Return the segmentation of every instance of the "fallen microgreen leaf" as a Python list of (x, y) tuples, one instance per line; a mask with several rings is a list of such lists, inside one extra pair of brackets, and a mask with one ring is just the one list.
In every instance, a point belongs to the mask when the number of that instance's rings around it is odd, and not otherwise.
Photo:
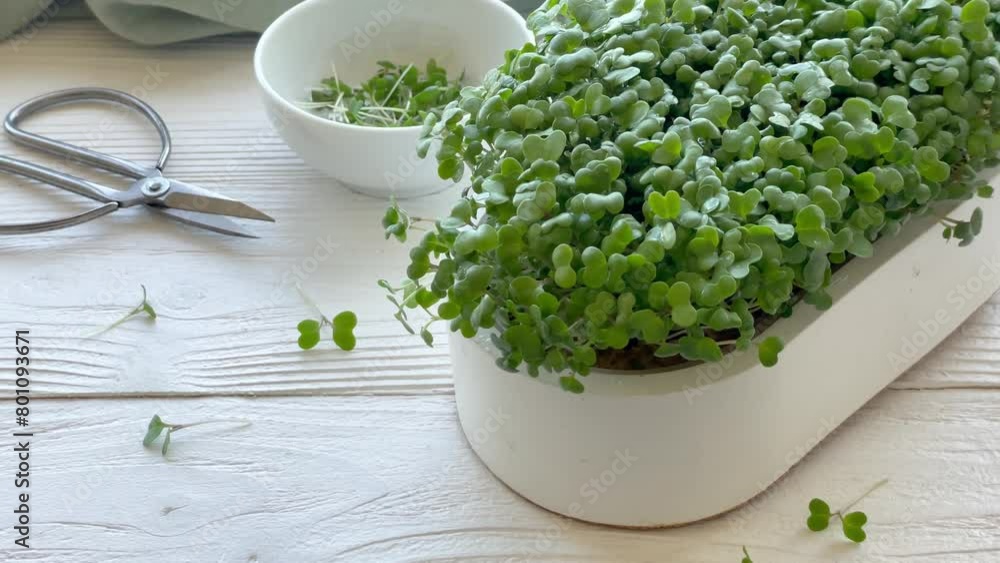
[(835, 517), (841, 521), (842, 532), (846, 538), (855, 543), (863, 543), (867, 538), (867, 534), (864, 528), (868, 521), (867, 515), (861, 511), (847, 512), (852, 508), (884, 485), (888, 483), (888, 479), (884, 479), (872, 487), (862, 495), (839, 511), (831, 511), (829, 504), (824, 500), (817, 498), (811, 500), (808, 507), (807, 527), (814, 532), (819, 532), (828, 528), (831, 519)]
[(173, 433), (194, 427), (212, 424), (237, 424), (241, 428), (250, 426), (253, 423), (243, 420), (209, 420), (184, 424), (173, 424), (163, 421), (159, 415), (154, 415), (148, 424), (146, 433), (143, 440), (143, 446), (148, 448), (158, 439), (161, 434), (165, 436), (160, 451), (162, 456), (166, 456), (168, 452), (171, 442)]
[(332, 338), (335, 344), (344, 351), (351, 351), (355, 349), (357, 342), (353, 332), (357, 325), (358, 321), (356, 314), (350, 311), (343, 312), (334, 317), (332, 321), (322, 313), (318, 306), (299, 286), (298, 289), (299, 293), (306, 302), (319, 313), (319, 319), (305, 319), (296, 326), (299, 333), (298, 342), (299, 347), (304, 350), (310, 350), (316, 347), (322, 339), (322, 332), (327, 326), (332, 328)]
[(152, 321), (157, 320), (157, 313), (148, 300), (147, 288), (141, 284), (142, 294), (142, 301), (135, 307), (116, 321), (92, 333), (91, 338), (105, 333), (123, 324), (136, 317), (144, 314)]
[(345, 311), (334, 317), (333, 324), (333, 340), (338, 347), (345, 351), (350, 351), (356, 348), (356, 338), (353, 332), (359, 322), (355, 313), (350, 311)]

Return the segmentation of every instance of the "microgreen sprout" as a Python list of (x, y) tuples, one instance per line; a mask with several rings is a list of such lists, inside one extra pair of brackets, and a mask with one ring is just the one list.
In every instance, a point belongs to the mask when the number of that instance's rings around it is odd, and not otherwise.
[(333, 340), (338, 347), (345, 351), (350, 351), (356, 348), (356, 338), (353, 333), (354, 329), (357, 327), (358, 321), (356, 314), (350, 311), (345, 311), (335, 316), (332, 323), (333, 329)]
[(117, 327), (138, 316), (145, 315), (154, 322), (157, 318), (157, 313), (148, 300), (147, 290), (145, 286), (141, 284), (142, 294), (142, 300), (139, 304), (126, 314), (116, 321), (94, 332), (92, 336), (97, 336), (105, 333)]
[(408, 235), (408, 230), (411, 224), (411, 220), (409, 214), (402, 209), (394, 199), (391, 205), (387, 209), (382, 220), (382, 227), (384, 228), (386, 240), (394, 236), (400, 242), (406, 242)]
[(428, 223), (433, 224), (433, 221), (419, 217), (411, 217), (408, 212), (402, 209), (393, 197), (391, 203), (386, 210), (382, 220), (382, 226), (385, 232), (385, 236), (386, 240), (394, 237), (400, 242), (406, 242), (410, 230), (426, 231), (426, 229), (416, 225), (419, 223)]
[(296, 326), (299, 333), (298, 344), (301, 349), (308, 350), (315, 348), (322, 339), (322, 331), (327, 327), (332, 327), (332, 339), (339, 348), (345, 351), (353, 351), (356, 347), (356, 338), (353, 333), (358, 323), (356, 314), (348, 310), (337, 315), (331, 320), (323, 314), (318, 306), (302, 289), (298, 288), (303, 299), (319, 313), (319, 319), (305, 319)]
[(983, 212), (981, 208), (976, 208), (968, 221), (958, 220), (948, 217), (942, 217), (940, 220), (944, 228), (943, 237), (949, 241), (955, 238), (960, 240), (959, 246), (964, 247), (970, 245), (981, 232), (983, 225)]
[(778, 362), (778, 356), (783, 351), (785, 346), (784, 341), (780, 338), (771, 336), (765, 339), (758, 347), (758, 354), (761, 364), (767, 367), (774, 367)]
[(744, 545), (742, 549), (744, 555), (743, 560), (742, 558), (741, 563), (753, 563), (752, 559), (751, 559), (746, 547)]
[(300, 104), (304, 108), (313, 110), (334, 121), (374, 127), (400, 127), (421, 125), (427, 112), (441, 109), (459, 97), (461, 79), (449, 80), (446, 70), (431, 59), (423, 72), (412, 64), (400, 65), (387, 61), (378, 62), (379, 69), (373, 77), (358, 87), (352, 87), (341, 80), (334, 64), (332, 76), (322, 81), (322, 87), (312, 90), (311, 101)]
[(150, 447), (157, 439), (162, 434), (166, 431), (160, 451), (163, 456), (167, 455), (171, 441), (172, 434), (178, 431), (204, 425), (215, 424), (237, 424), (241, 427), (251, 426), (250, 421), (240, 420), (209, 420), (184, 424), (173, 424), (163, 421), (159, 415), (154, 415), (147, 426), (147, 431), (143, 441), (144, 447)]
[(453, 320), (459, 316), (460, 312), (446, 303), (438, 307), (437, 314), (430, 309), (437, 301), (432, 293), (428, 290), (410, 282), (405, 282), (399, 287), (393, 287), (387, 280), (379, 280), (377, 284), (388, 292), (387, 299), (398, 309), (394, 316), (410, 334), (418, 334), (410, 322), (408, 310), (421, 309), (426, 313), (428, 319), (418, 332), (427, 346), (434, 346), (434, 336), (430, 329), (435, 323)]
[(819, 532), (827, 529), (832, 518), (836, 518), (841, 521), (843, 534), (848, 539), (856, 543), (863, 543), (867, 537), (864, 527), (868, 521), (867, 515), (861, 511), (849, 512), (849, 510), (878, 489), (888, 483), (888, 479), (883, 479), (858, 498), (840, 510), (833, 512), (827, 502), (816, 497), (810, 501), (808, 508), (810, 513), (807, 519), (807, 526), (811, 531)]

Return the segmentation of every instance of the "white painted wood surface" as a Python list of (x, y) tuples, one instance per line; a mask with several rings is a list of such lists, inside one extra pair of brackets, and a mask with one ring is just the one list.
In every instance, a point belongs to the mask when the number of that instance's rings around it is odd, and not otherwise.
[[(232, 240), (195, 231), (134, 209), (67, 232), (0, 239), (0, 337), (24, 326), (33, 331), (32, 551), (12, 548), (12, 346), (0, 348), (4, 384), (0, 388), (0, 514), (0, 560), (61, 562), (562, 561), (738, 562), (746, 544), (757, 562), (1000, 562), (1000, 299), (995, 297), (957, 332), (846, 424), (780, 482), (745, 507), (716, 520), (676, 530), (635, 533), (566, 521), (519, 499), (490, 476), (462, 440), (455, 416), (446, 346), (428, 349), (397, 327), (375, 279), (398, 276), (407, 249), (380, 239), (381, 202), (349, 193), (304, 167), (267, 127), (252, 80), (250, 37), (218, 39), (159, 49), (136, 48), (86, 21), (49, 23), (28, 42), (0, 44), (0, 111), (48, 90), (89, 84), (134, 91), (156, 107), (172, 127), (176, 150), (168, 173), (250, 202), (279, 218), (276, 226), (252, 226), (265, 238), (255, 241)], [(152, 158), (157, 141), (141, 123), (115, 112), (67, 110), (36, 120), (37, 130), (131, 158)], [(304, 353), (295, 346), (295, 323), (311, 313), (292, 288), (298, 279), (329, 313), (349, 307), (361, 313), (359, 348), (353, 355), (327, 349)], [(811, 496), (823, 496), (838, 506), (886, 476), (892, 482), (861, 505), (871, 516), (869, 543), (851, 546), (832, 531), (818, 536), (803, 530), (805, 507)], [(6, 175), (0, 181), (3, 221), (13, 222), (82, 208), (88, 201)], [(248, 419), (250, 428), (195, 429), (178, 434), (168, 460), (139, 445), (146, 421), (156, 412), (177, 423), (212, 418)], [(136, 303), (141, 282), (148, 286), (161, 318), (154, 324), (138, 320), (95, 339), (87, 335)], [(408, 204), (416, 215), (434, 214), (449, 207), (446, 194)], [(54, 162), (16, 147), (0, 136), (0, 153)], [(960, 289), (941, 297), (941, 309), (949, 310)]]

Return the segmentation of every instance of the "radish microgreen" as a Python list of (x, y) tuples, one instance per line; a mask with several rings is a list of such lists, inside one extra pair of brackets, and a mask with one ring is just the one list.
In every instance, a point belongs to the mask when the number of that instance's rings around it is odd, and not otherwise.
[(840, 520), (843, 533), (846, 538), (856, 543), (862, 543), (868, 538), (864, 528), (868, 521), (867, 515), (861, 511), (847, 512), (854, 506), (881, 487), (888, 483), (888, 479), (884, 479), (872, 487), (857, 499), (842, 509), (835, 511), (831, 511), (830, 505), (824, 500), (817, 498), (811, 500), (808, 507), (810, 513), (807, 519), (807, 526), (811, 531), (818, 532), (828, 529), (831, 519), (836, 518)]
[(355, 350), (356, 344), (356, 338), (353, 332), (358, 323), (357, 315), (351, 311), (345, 311), (337, 315), (331, 320), (323, 314), (315, 302), (299, 288), (299, 292), (305, 301), (311, 305), (319, 314), (319, 319), (305, 319), (296, 326), (299, 333), (298, 344), (301, 349), (308, 350), (315, 348), (322, 339), (322, 331), (327, 327), (332, 327), (332, 339), (339, 348), (345, 351)]
[(154, 415), (147, 426), (147, 431), (143, 441), (144, 447), (150, 447), (158, 438), (165, 431), (163, 443), (160, 450), (163, 456), (167, 456), (173, 433), (185, 429), (211, 424), (240, 424), (241, 426), (248, 426), (252, 423), (242, 420), (209, 420), (185, 424), (173, 424), (163, 421), (159, 415)]
[(946, 240), (959, 239), (959, 246), (963, 247), (970, 245), (981, 232), (983, 227), (983, 218), (984, 214), (982, 208), (976, 208), (968, 221), (955, 219), (948, 217), (944, 217), (939, 220), (944, 227), (943, 235)]
[[(568, 392), (581, 391), (581, 379), (595, 368), (653, 369), (691, 362), (720, 362), (731, 351), (751, 350), (763, 330), (807, 304), (824, 311), (834, 305), (831, 290), (844, 263), (870, 258), (912, 219), (935, 212), (939, 205), (993, 195), (979, 173), (998, 161), (995, 54), (1000, 28), (990, 0), (883, 2), (872, 0), (818, 10), (831, 2), (736, 2), (748, 9), (694, 0), (549, 0), (526, 21), (538, 40), (508, 52), (502, 64), (444, 108), (427, 114), (417, 155), (435, 154), (440, 178), (462, 184), (462, 197), (411, 250), (402, 306), (435, 310), (452, 331), (470, 339), (484, 332), (494, 337), (503, 369), (564, 374)], [(969, 244), (982, 228), (983, 212), (966, 219), (944, 218), (945, 236)], [(759, 352), (762, 363), (774, 365), (781, 345), (767, 338)], [(389, 214), (390, 237), (401, 231), (398, 208)]]
[(157, 318), (157, 313), (148, 300), (147, 288), (141, 284), (142, 294), (142, 300), (139, 304), (126, 314), (116, 321), (96, 331), (92, 336), (97, 336), (105, 333), (121, 325), (138, 316), (145, 315), (154, 322)]
[(758, 347), (758, 354), (761, 364), (767, 367), (774, 367), (778, 362), (778, 356), (783, 351), (785, 346), (784, 342), (781, 338), (771, 336), (762, 341)]

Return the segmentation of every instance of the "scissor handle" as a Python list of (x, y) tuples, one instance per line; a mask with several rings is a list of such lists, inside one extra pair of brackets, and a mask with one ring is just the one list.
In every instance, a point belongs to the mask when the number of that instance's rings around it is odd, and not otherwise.
[(0, 171), (5, 171), (31, 178), (50, 185), (62, 188), (104, 203), (117, 202), (122, 203), (124, 192), (105, 187), (85, 179), (80, 178), (73, 175), (17, 159), (0, 156)]
[[(141, 100), (127, 93), (117, 90), (101, 88), (75, 88), (50, 93), (32, 99), (16, 107), (7, 115), (3, 125), (6, 132), (17, 142), (59, 156), (63, 156), (129, 177), (138, 179), (155, 175), (164, 169), (171, 153), (171, 142), (169, 130), (160, 115), (151, 107)], [(18, 126), (26, 118), (56, 106), (88, 101), (104, 101), (121, 105), (138, 112), (153, 124), (161, 140), (162, 150), (154, 168), (149, 168), (130, 161), (25, 131)]]
[(41, 222), (5, 225), (0, 225), (0, 235), (9, 235), (28, 234), (53, 231), (68, 228), (88, 222), (113, 212), (119, 209), (119, 204), (113, 202), (104, 204), (92, 210), (69, 217), (60, 219)]

